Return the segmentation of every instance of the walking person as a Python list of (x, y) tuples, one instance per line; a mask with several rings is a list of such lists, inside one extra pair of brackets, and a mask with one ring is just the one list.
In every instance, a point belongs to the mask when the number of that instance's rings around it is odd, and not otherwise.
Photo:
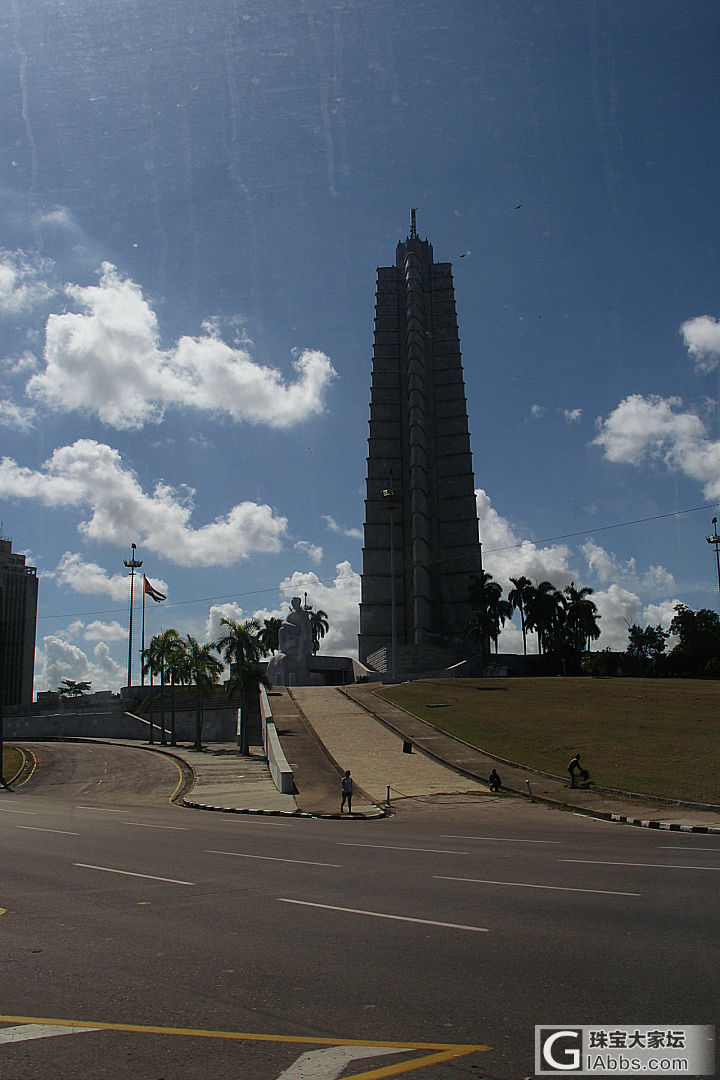
[(346, 770), (341, 781), (341, 795), (342, 793), (340, 813), (343, 812), (346, 801), (348, 806), (348, 812), (352, 813), (353, 782), (351, 776), (350, 770)]

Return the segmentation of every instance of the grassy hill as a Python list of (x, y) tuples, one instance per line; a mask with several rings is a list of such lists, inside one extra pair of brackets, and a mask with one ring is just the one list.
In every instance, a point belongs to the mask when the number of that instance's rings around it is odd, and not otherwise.
[(382, 696), (447, 732), (500, 757), (564, 777), (569, 759), (577, 750), (596, 784), (687, 801), (720, 803), (720, 681), (568, 678), (452, 680), (433, 679), (382, 688)]

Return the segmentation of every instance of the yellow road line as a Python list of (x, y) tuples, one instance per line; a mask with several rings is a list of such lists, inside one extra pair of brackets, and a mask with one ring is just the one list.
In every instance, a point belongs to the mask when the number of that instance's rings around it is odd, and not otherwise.
[(395, 1076), (405, 1072), (411, 1071), (454, 1059), (478, 1051), (487, 1051), (491, 1047), (483, 1046), (466, 1046), (433, 1054), (418, 1058), (411, 1059), (402, 1063), (379, 1068), (345, 1077), (344, 1080), (382, 1080), (387, 1077)]
[(21, 776), (23, 772), (28, 766), (28, 761), (32, 762), (27, 775), (17, 786), (23, 786), (30, 778), (33, 774), (37, 766), (37, 760), (33, 752), (25, 747), (12, 744), (16, 750), (20, 753), (23, 758), (22, 764), (14, 776), (7, 781), (8, 785), (15, 784), (17, 777)]
[(180, 766), (173, 756), (170, 759), (177, 769), (180, 775), (176, 788), (170, 797), (168, 802), (173, 803), (185, 782), (185, 777)]
[[(232, 1032), (228, 1031), (154, 1026), (68, 1019), (19, 1016), (0, 1014), (0, 1023), (49, 1025), (148, 1034), (171, 1035), (244, 1041), (260, 1041), (322, 1046), (346, 1046), (391, 1048), (436, 1051), (453, 1057), (492, 1049), (487, 1045), (440, 1043), (420, 1043), (405, 1041), (382, 1041), (287, 1035)], [(437, 1053), (431, 1055), (434, 1060), (438, 1057)], [(393, 1075), (384, 1071), (381, 1075)]]

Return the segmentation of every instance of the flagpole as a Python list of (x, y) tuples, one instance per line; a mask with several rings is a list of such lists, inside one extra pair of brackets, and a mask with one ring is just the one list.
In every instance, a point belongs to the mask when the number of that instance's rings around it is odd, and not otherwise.
[(124, 565), (131, 570), (130, 610), (129, 625), (128, 664), (127, 686), (132, 687), (132, 650), (133, 628), (133, 611), (134, 589), (134, 570), (142, 566), (142, 560), (135, 560), (136, 543), (131, 543), (131, 547), (132, 551), (130, 560), (124, 560)]
[(141, 686), (144, 686), (144, 677), (145, 673), (144, 669), (145, 665), (145, 615), (146, 579), (143, 574), (143, 588), (142, 611), (142, 640), (141, 663)]

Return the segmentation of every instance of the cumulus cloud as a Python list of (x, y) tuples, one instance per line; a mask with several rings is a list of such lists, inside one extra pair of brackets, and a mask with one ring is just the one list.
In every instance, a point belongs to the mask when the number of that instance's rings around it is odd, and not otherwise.
[(85, 625), (82, 631), (83, 638), (87, 641), (105, 642), (106, 641), (125, 641), (128, 635), (128, 631), (126, 627), (114, 620), (109, 623), (95, 620)]
[(564, 588), (575, 576), (569, 566), (570, 550), (566, 545), (551, 545), (547, 547), (539, 547), (531, 541), (520, 541), (508, 522), (498, 514), (491, 505), (490, 498), (484, 490), (478, 489), (476, 493), (477, 510), (483, 547), (483, 566), (506, 589), (510, 586), (509, 577), (525, 576), (534, 583), (549, 579), (559, 588)]
[(681, 326), (680, 330), (689, 353), (694, 359), (697, 371), (706, 372), (713, 370), (720, 361), (720, 323), (710, 315), (704, 315), (685, 321)]
[(42, 577), (52, 578), (59, 584), (67, 587), (79, 594), (88, 595), (107, 595), (115, 601), (125, 601), (129, 599), (129, 577), (125, 574), (108, 575), (106, 570), (94, 562), (86, 561), (82, 555), (66, 551), (54, 571), (46, 573)]
[(703, 485), (703, 492), (708, 499), (720, 498), (720, 442), (709, 439), (705, 425), (695, 413), (684, 410), (682, 398), (632, 395), (622, 401), (606, 419), (597, 421), (598, 431), (594, 444), (602, 448), (607, 459), (612, 462), (640, 466), (648, 460), (659, 460), (671, 469), (676, 469)]
[(98, 642), (92, 651), (92, 659), (78, 646), (69, 641), (61, 633), (44, 636), (41, 646), (36, 650), (35, 685), (37, 690), (56, 690), (66, 678), (77, 682), (87, 681), (92, 684), (92, 691), (110, 689), (117, 692), (126, 682), (126, 670), (113, 659), (105, 642)]
[(0, 248), (0, 314), (13, 315), (28, 311), (49, 298), (55, 291), (45, 278), (51, 273), (52, 264), (50, 260), (20, 251), (8, 251)]
[(562, 413), (567, 424), (571, 424), (578, 423), (581, 419), (583, 410), (580, 408), (576, 408), (571, 410), (563, 408)]
[(300, 541), (295, 542), (295, 549), (304, 552), (310, 560), (318, 566), (322, 561), (323, 555), (323, 550), (321, 546), (312, 543), (308, 541)]
[(224, 630), (221, 624), (222, 618), (242, 623), (249, 617), (244, 614), (241, 606), (234, 602), (214, 603), (209, 610), (205, 625), (204, 641), (213, 641), (220, 637)]
[(157, 318), (138, 284), (120, 275), (114, 266), (104, 262), (97, 286), (65, 285), (65, 294), (81, 311), (50, 315), (47, 321), (44, 357), (45, 369), (31, 377), (25, 391), (55, 410), (95, 413), (101, 421), (118, 429), (138, 429), (149, 423), (160, 423), (167, 407), (191, 408), (277, 428), (287, 428), (325, 410), (326, 391), (335, 373), (329, 358), (321, 351), (306, 349), (294, 357), (295, 380), (287, 383), (278, 370), (253, 361), (246, 343), (230, 346), (219, 338), (215, 323), (205, 323), (202, 336), (183, 336), (171, 349), (161, 350)]
[(672, 574), (660, 565), (651, 566), (644, 574), (638, 570), (635, 559), (631, 558), (622, 563), (593, 540), (588, 540), (582, 546), (582, 551), (588, 563), (589, 569), (603, 582), (615, 579), (642, 589), (657, 592), (674, 588), (674, 579)]
[(592, 601), (596, 604), (600, 617), (599, 626), (601, 630), (601, 636), (595, 648), (623, 651), (627, 648), (629, 626), (639, 621), (642, 605), (640, 598), (636, 593), (614, 582), (605, 590), (594, 591)]
[(531, 414), (533, 418), (539, 418), (543, 416), (545, 412), (545, 407), (539, 404), (533, 404), (531, 407)]
[(71, 445), (57, 449), (39, 471), (20, 466), (10, 458), (0, 460), (0, 494), (10, 497), (32, 499), (47, 506), (70, 506), (89, 511), (89, 515), (79, 523), (78, 530), (89, 540), (126, 545), (128, 535), (135, 536), (137, 544), (183, 566), (228, 566), (256, 551), (275, 552), (280, 551), (288, 520), (275, 514), (269, 506), (245, 501), (232, 507), (226, 514), (199, 528), (193, 528), (190, 522), (193, 506), (194, 491), (189, 488), (173, 488), (160, 479), (151, 493), (143, 491), (134, 473), (124, 466), (118, 451), (94, 440), (80, 439)]

